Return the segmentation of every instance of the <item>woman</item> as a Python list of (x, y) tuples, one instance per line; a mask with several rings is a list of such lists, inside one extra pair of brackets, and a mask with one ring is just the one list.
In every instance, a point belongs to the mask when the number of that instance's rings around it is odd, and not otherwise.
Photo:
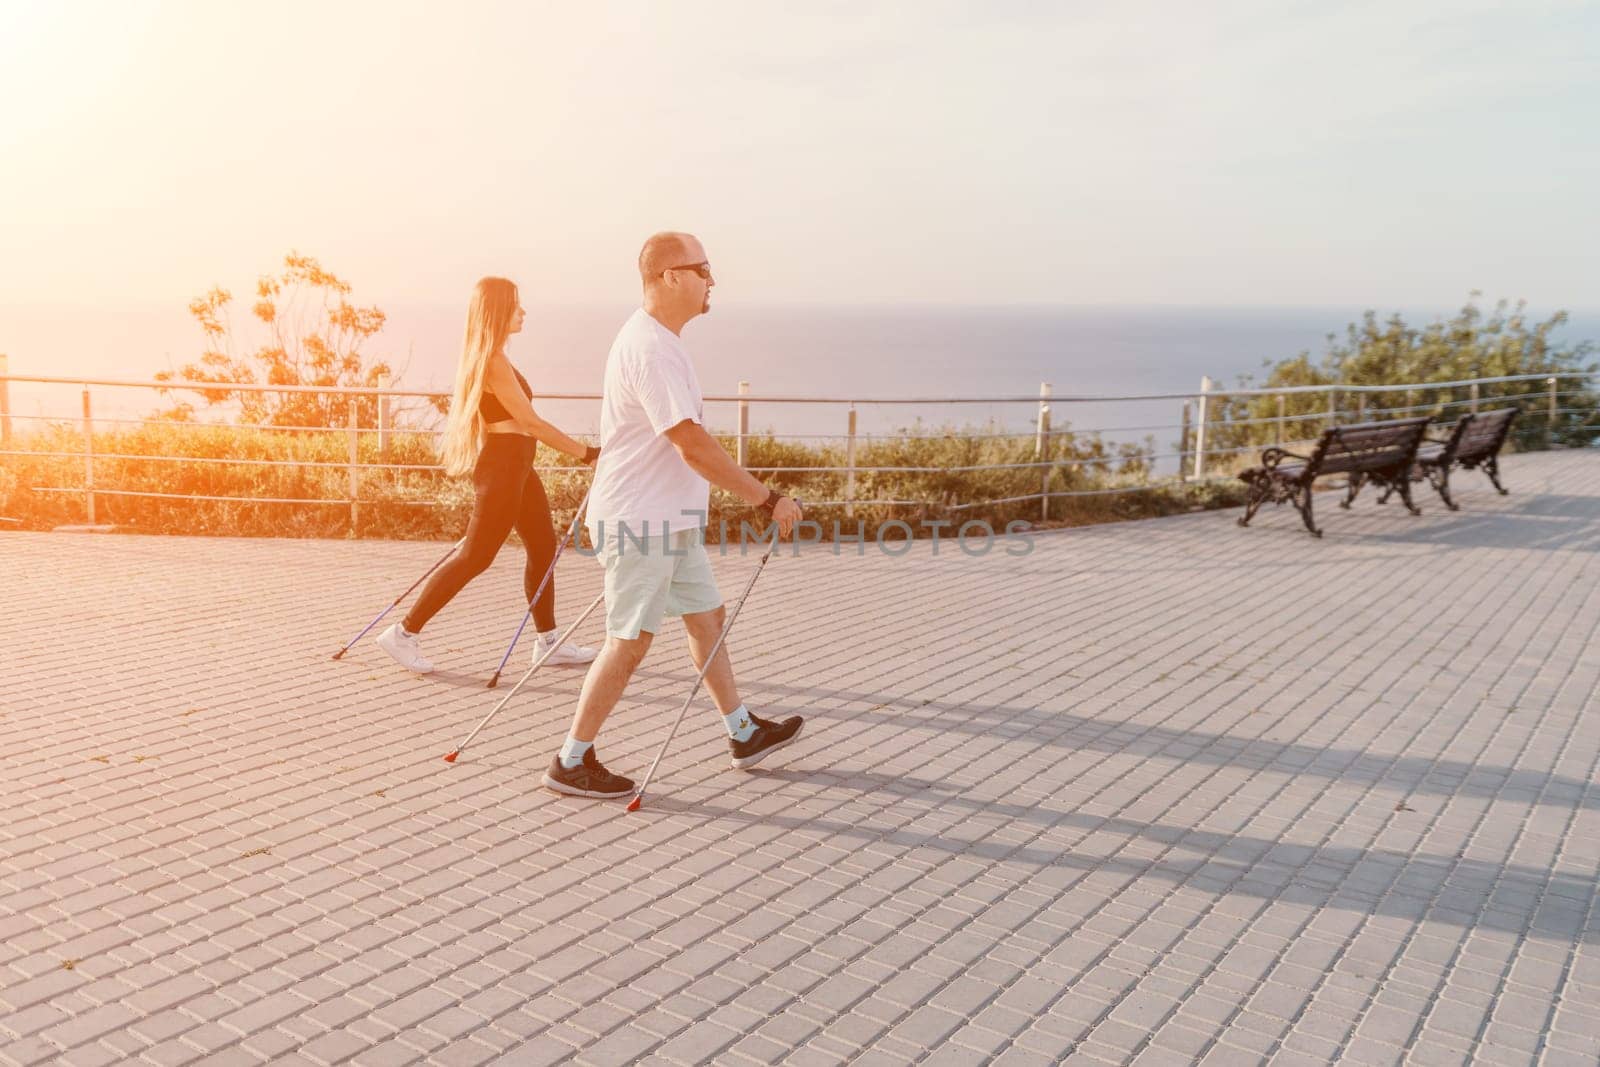
[[(534, 411), (531, 388), (503, 351), (508, 337), (520, 331), (525, 317), (514, 282), (490, 276), (478, 281), (471, 302), (442, 451), (444, 466), (452, 476), (472, 472), (477, 496), (465, 539), (460, 549), (433, 575), (404, 619), (379, 634), (377, 644), (406, 669), (425, 675), (435, 668), (420, 650), (417, 636), (429, 620), (471, 580), (488, 568), (514, 526), (526, 548), (525, 598), (532, 599), (554, 557), (557, 539), (545, 490), (532, 466), (538, 441), (593, 466), (600, 449), (577, 442)], [(554, 578), (532, 608), (539, 637), (535, 658), (557, 643)], [(567, 643), (552, 651), (546, 663), (585, 664), (597, 657), (594, 649)]]

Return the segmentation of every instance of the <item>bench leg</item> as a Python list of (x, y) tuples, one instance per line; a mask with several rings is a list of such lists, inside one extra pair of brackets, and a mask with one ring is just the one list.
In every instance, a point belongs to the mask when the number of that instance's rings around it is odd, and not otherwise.
[(1300, 513), (1306, 528), (1315, 536), (1319, 538), (1323, 537), (1323, 531), (1315, 525), (1312, 512), (1312, 487), (1309, 483), (1295, 495), (1294, 500), (1295, 505)]
[(1345, 509), (1349, 509), (1356, 498), (1365, 481), (1365, 476), (1360, 472), (1349, 475), (1345, 498), (1341, 501), (1340, 506)]
[(1449, 468), (1442, 466), (1429, 466), (1426, 471), (1430, 483), (1450, 510), (1459, 510), (1459, 505), (1454, 502), (1449, 493), (1448, 480)]
[(1501, 495), (1508, 495), (1508, 492), (1499, 481), (1498, 472), (1497, 457), (1492, 456), (1482, 464), (1482, 468), (1489, 477), (1492, 483)]
[(1393, 483), (1400, 494), (1405, 507), (1414, 515), (1422, 515), (1421, 511), (1413, 501), (1410, 489), (1411, 483), (1408, 477), (1402, 476)]
[(1249, 523), (1267, 497), (1264, 480), (1260, 482), (1252, 482), (1250, 486), (1250, 494), (1248, 499), (1245, 513), (1235, 521), (1241, 527), (1247, 527)]

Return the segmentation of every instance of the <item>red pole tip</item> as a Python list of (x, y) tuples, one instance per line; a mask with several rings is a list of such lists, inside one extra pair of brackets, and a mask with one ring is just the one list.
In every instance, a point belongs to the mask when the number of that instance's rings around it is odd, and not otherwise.
[(459, 749), (443, 757), (446, 762), (455, 762), (459, 753)]
[(497, 687), (499, 675), (497, 672), (486, 684), (486, 688), (492, 689)]
[(331, 656), (332, 660), (337, 660), (341, 659), (344, 654), (345, 650), (341, 650)]
[(640, 810), (642, 795), (637, 795), (626, 805), (626, 811), (631, 813)]

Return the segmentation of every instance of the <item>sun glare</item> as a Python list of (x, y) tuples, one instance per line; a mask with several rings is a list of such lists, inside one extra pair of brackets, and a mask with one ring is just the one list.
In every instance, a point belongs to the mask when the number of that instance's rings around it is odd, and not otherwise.
[(59, 63), (70, 58), (60, 53), (56, 39), (69, 22), (69, 14), (65, 6), (45, 4), (11, 3), (0, 6), (0, 62), (9, 77), (17, 77), (26, 68), (37, 69), (52, 62)]

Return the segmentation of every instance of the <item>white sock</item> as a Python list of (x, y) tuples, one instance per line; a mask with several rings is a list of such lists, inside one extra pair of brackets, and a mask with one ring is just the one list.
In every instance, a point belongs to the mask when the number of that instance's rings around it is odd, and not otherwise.
[(559, 632), (553, 628), (551, 631), (541, 632), (537, 635), (547, 648), (555, 645), (559, 636)]
[(724, 716), (724, 722), (730, 736), (733, 740), (742, 742), (748, 740), (753, 734), (757, 727), (745, 705), (741, 704), (736, 710)]
[(584, 754), (592, 748), (593, 742), (580, 741), (573, 736), (569, 735), (562, 748), (559, 756), (562, 766), (567, 769), (572, 769), (577, 767), (582, 763)]
[(407, 629), (403, 621), (398, 624), (399, 631), (402, 636), (410, 638), (417, 636), (417, 634), (412, 632)]

